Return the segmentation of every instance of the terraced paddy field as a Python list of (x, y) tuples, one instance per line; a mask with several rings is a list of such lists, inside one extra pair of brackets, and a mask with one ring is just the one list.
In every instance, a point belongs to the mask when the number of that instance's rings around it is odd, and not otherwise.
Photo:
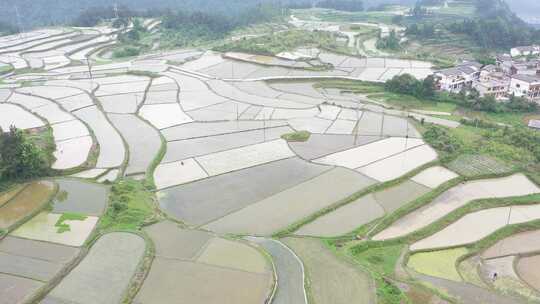
[(128, 164), (125, 170), (125, 174), (128, 175), (139, 173), (145, 173), (158, 153), (162, 145), (159, 132), (136, 116), (132, 115), (127, 115), (111, 114), (107, 116), (111, 119), (112, 124), (118, 129), (123, 139), (127, 142), (129, 154), (128, 160)]
[(462, 279), (456, 268), (456, 260), (467, 253), (467, 250), (463, 248), (457, 248), (455, 249), (451, 249), (439, 251), (417, 253), (412, 255), (409, 260), (407, 266), (415, 270), (416, 271), (430, 276), (442, 278), (454, 281), (461, 282)]
[(101, 216), (105, 209), (108, 197), (108, 191), (107, 187), (101, 185), (88, 182), (85, 182), (74, 179), (58, 179), (55, 181), (58, 185), (58, 192), (53, 201), (53, 213), (70, 213), (81, 214), (91, 216)]
[(539, 274), (537, 270), (539, 266), (540, 260), (540, 256), (536, 255), (536, 256), (525, 257), (520, 259), (519, 260), (516, 266), (517, 271), (520, 276), (525, 282), (538, 291), (540, 291), (540, 278)]
[[(432, 190), (451, 179), (457, 177), (456, 174), (442, 167), (435, 166), (427, 169), (421, 172), (410, 179), (391, 187), (365, 195), (329, 213), (324, 215), (305, 225), (294, 233), (298, 235), (330, 237), (335, 237), (349, 233), (365, 224), (369, 223), (404, 206)], [(416, 181), (424, 183), (426, 186), (416, 182)]]
[(8, 229), (20, 221), (33, 214), (46, 204), (48, 203), (55, 191), (55, 187), (54, 183), (46, 181), (39, 182), (30, 183), (30, 184), (16, 194), (6, 194), (6, 196), (11, 196), (11, 199), (5, 201), (0, 208), (0, 229)]
[(306, 273), (306, 285), (309, 286), (308, 293), (308, 298), (311, 303), (333, 303), (337, 304), (354, 303), (375, 303), (375, 296), (371, 291), (372, 282), (368, 275), (357, 268), (351, 267), (351, 265), (337, 257), (318, 240), (305, 238), (285, 238), (284, 243), (292, 249), (299, 257), (302, 261), (304, 265)]
[(156, 245), (156, 255), (149, 274), (133, 303), (169, 303), (177, 301), (189, 303), (265, 303), (269, 296), (274, 285), (272, 271), (272, 267), (259, 250), (247, 244), (241, 242), (222, 239), (205, 232), (194, 230), (182, 230), (175, 224), (171, 222), (161, 222), (145, 229)]
[(2, 303), (21, 303), (30, 300), (48, 282), (60, 274), (64, 268), (74, 260), (80, 252), (78, 248), (24, 239), (8, 236), (0, 241), (0, 291), (2, 291)]
[(145, 243), (143, 239), (133, 234), (117, 232), (105, 235), (99, 238), (83, 261), (72, 270), (46, 297), (42, 303), (61, 303), (65, 302), (76, 303), (120, 303), (131, 278), (134, 274), (145, 249)]
[(517, 196), (521, 196), (540, 192), (540, 189), (523, 175), (516, 174), (511, 176), (502, 178), (473, 181), (464, 183), (450, 189), (442, 194), (430, 203), (419, 209), (414, 211), (403, 217), (381, 232), (374, 236), (374, 240), (381, 240), (403, 236), (416, 230), (426, 226), (439, 219), (450, 212), (459, 208), (465, 205), (472, 200), (486, 198), (499, 198)]
[[(327, 207), (361, 189), (373, 184), (372, 180), (353, 171), (338, 167), (307, 181), (265, 199), (208, 224), (204, 228), (222, 233), (232, 233), (258, 235), (270, 235), (310, 215), (323, 208)], [(326, 191), (324, 186), (335, 180), (342, 181), (330, 191)]]
[[(287, 159), (213, 177), (199, 181), (166, 189), (159, 192), (160, 206), (163, 210), (177, 219), (192, 224), (201, 225), (248, 206), (303, 182), (322, 174), (330, 169), (325, 167), (306, 162), (297, 158)], [(210, 188), (215, 190), (211, 192), (204, 190)], [(223, 193), (217, 197), (215, 193)]]
[[(12, 232), (13, 236), (34, 240), (38, 240), (71, 246), (82, 246), (94, 228), (98, 221), (98, 217), (90, 216), (77, 217), (72, 219), (69, 215), (65, 217), (61, 214), (51, 213), (43, 211)], [(62, 228), (61, 224), (67, 225), (68, 229)]]
[(247, 238), (250, 240), (262, 246), (272, 257), (276, 271), (276, 275), (278, 279), (277, 284), (278, 287), (271, 303), (281, 304), (296, 303), (302, 303), (307, 304), (307, 297), (304, 286), (304, 276), (305, 278), (304, 268), (302, 262), (294, 252), (282, 243), (275, 240), (259, 238)]
[[(499, 174), (516, 169), (489, 158), (463, 155), (449, 163), (421, 138), (426, 123), (459, 129), (460, 123), (437, 116), (440, 112), (399, 110), (375, 103), (367, 96), (317, 86), (325, 78), (381, 82), (407, 72), (421, 80), (433, 71), (431, 63), (412, 60), (347, 56), (302, 45), (279, 56), (311, 55), (309, 60), (284, 59), (274, 56), (194, 50), (162, 52), (158, 42), (151, 53), (115, 61), (112, 49), (117, 49), (120, 32), (105, 25), (94, 28), (49, 29), (0, 39), (0, 69), (10, 63), (15, 70), (0, 77), (0, 127), (6, 131), (13, 123), (42, 145), (56, 144), (50, 180), (9, 187), (0, 197), (0, 303), (90, 304), (99, 303), (239, 303), (281, 304), (406, 303), (442, 303), (446, 294), (466, 303), (521, 303), (513, 298), (534, 298), (536, 239), (534, 232), (513, 235), (457, 264), (458, 260), (482, 239), (511, 224), (534, 228), (538, 205), (494, 207), (470, 213), (441, 229), (400, 246), (383, 241), (413, 233), (478, 199), (522, 196), (540, 192), (523, 174), (459, 184), (391, 224), (386, 222), (456, 178), (473, 178), (481, 174)], [(351, 47), (355, 47), (352, 26), (311, 22), (307, 25), (347, 36)], [(159, 19), (140, 20), (147, 31), (143, 40), (160, 36)], [(398, 255), (409, 259), (407, 269), (395, 268)], [(370, 233), (380, 222), (389, 226), (370, 240)], [(443, 290), (437, 296), (417, 283), (425, 283)], [(278, 33), (289, 30), (278, 23), (271, 26)], [(494, 272), (502, 274), (498, 282), (489, 282)], [(414, 176), (407, 174), (420, 167), (424, 169)], [(320, 69), (305, 68), (329, 63)], [(444, 250), (448, 246), (468, 246)]]
[(482, 257), (486, 259), (506, 256), (511, 255), (524, 254), (533, 253), (540, 250), (540, 231), (529, 231), (516, 234), (503, 239), (498, 242), (487, 249), (482, 253)]
[(430, 236), (411, 245), (411, 250), (421, 250), (437, 248), (451, 247), (473, 243), (482, 239), (502, 228), (508, 225), (513, 225), (533, 221), (540, 218), (540, 205), (532, 205), (528, 206), (516, 206), (488, 209), (468, 214), (463, 217), (442, 230)]

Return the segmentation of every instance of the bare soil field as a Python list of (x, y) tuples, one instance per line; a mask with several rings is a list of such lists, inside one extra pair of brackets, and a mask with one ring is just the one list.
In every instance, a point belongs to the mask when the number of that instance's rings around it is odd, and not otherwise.
[(537, 270), (540, 269), (540, 255), (526, 257), (519, 259), (516, 267), (519, 275), (525, 282), (534, 288), (538, 291), (540, 291), (540, 272)]
[(510, 255), (525, 254), (540, 251), (540, 230), (535, 230), (537, 231), (532, 231), (519, 233), (506, 238), (499, 241), (495, 244), (486, 250), (482, 253), (482, 257), (487, 259), (490, 258), (500, 257)]

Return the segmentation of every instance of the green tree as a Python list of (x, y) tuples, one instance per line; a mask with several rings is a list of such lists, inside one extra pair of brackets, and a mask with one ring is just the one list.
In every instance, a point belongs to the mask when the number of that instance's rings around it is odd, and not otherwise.
[(29, 178), (38, 176), (42, 176), (48, 173), (49, 167), (45, 153), (25, 136), (24, 132), (12, 126), (9, 132), (4, 133), (0, 128), (0, 175), (1, 179), (12, 179)]

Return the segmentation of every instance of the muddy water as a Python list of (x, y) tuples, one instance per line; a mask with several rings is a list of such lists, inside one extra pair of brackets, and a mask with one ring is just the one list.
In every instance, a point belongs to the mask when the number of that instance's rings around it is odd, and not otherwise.
[(0, 207), (1, 207), (14, 197), (23, 189), (24, 185), (18, 185), (14, 187), (7, 191), (0, 193)]
[(33, 182), (6, 204), (0, 208), (0, 229), (6, 229), (13, 225), (17, 222), (30, 214), (48, 202), (54, 190), (54, 183), (47, 181)]

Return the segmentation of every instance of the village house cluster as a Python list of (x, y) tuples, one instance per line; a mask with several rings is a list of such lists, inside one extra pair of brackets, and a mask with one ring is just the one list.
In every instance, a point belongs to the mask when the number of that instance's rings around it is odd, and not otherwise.
[(540, 104), (540, 46), (527, 46), (512, 48), (509, 54), (502, 54), (497, 56), (495, 65), (483, 65), (475, 61), (464, 62), (455, 67), (436, 71), (434, 75), (437, 85), (437, 89), (456, 93), (465, 88), (473, 88), (477, 90), (481, 96), (492, 96), (499, 100), (506, 100), (512, 96), (523, 97)]

